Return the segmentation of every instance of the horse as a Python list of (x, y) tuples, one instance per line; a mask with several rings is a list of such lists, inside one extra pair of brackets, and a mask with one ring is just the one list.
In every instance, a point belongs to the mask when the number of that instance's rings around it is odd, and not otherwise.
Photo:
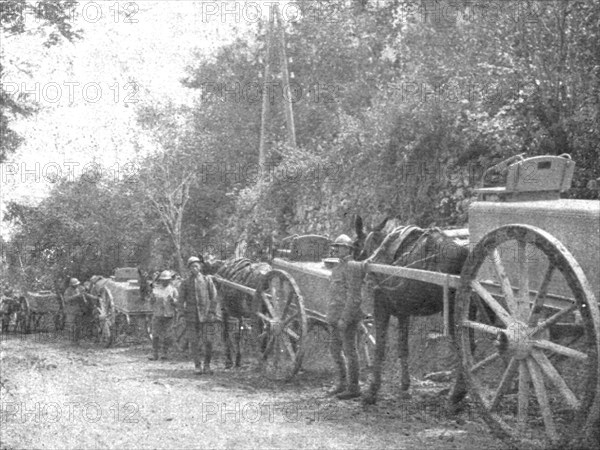
[(115, 316), (114, 300), (111, 292), (106, 286), (110, 279), (98, 275), (94, 275), (87, 281), (83, 283), (86, 290), (86, 297), (88, 304), (88, 314), (90, 318), (89, 322), (95, 329), (98, 337), (106, 327), (110, 328), (114, 324)]
[[(231, 347), (235, 348), (235, 367), (241, 367), (241, 340), (242, 332), (245, 328), (244, 319), (249, 319), (254, 317), (253, 299), (250, 295), (222, 284), (218, 289), (221, 301), (222, 314), (224, 327), (222, 335), (225, 347), (226, 368), (231, 368), (234, 364), (232, 360)], [(208, 263), (209, 271), (225, 279), (254, 289), (258, 288), (265, 275), (271, 270), (271, 266), (265, 262), (254, 262), (246, 257), (229, 259), (224, 261), (214, 261)], [(233, 332), (234, 342), (231, 342), (229, 324), (235, 320), (235, 328)]]
[[(363, 289), (363, 294), (373, 296), (376, 333), (376, 345), (373, 378), (368, 391), (363, 398), (364, 404), (374, 404), (381, 385), (389, 320), (392, 315), (397, 318), (399, 330), (399, 356), (401, 368), (401, 390), (407, 392), (410, 386), (408, 359), (409, 354), (408, 335), (411, 316), (425, 316), (440, 313), (443, 308), (443, 287), (416, 280), (402, 279), (369, 272), (364, 279), (371, 289)], [(457, 275), (461, 272), (462, 266), (468, 255), (468, 249), (458, 243), (455, 239), (444, 234), (443, 230), (437, 228), (423, 229), (416, 227), (399, 227), (388, 234), (374, 251), (373, 245), (381, 238), (382, 227), (366, 236), (362, 228), (362, 221), (357, 221), (356, 259), (370, 263), (386, 264)], [(451, 402), (456, 403), (463, 398), (466, 390), (459, 370), (458, 377), (450, 398)], [(451, 309), (453, 309), (455, 291), (449, 292)]]
[(364, 260), (367, 256), (372, 254), (381, 244), (386, 236), (389, 234), (400, 225), (399, 220), (396, 218), (385, 217), (382, 222), (375, 227), (368, 233), (364, 232), (363, 222), (361, 216), (358, 214), (355, 218), (355, 228), (356, 238), (353, 247), (353, 259), (356, 261)]

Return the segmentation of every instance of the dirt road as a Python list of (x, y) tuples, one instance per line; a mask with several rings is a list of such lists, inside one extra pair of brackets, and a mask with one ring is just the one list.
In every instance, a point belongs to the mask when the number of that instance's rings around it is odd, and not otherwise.
[(4, 449), (27, 448), (328, 448), (461, 449), (502, 448), (502, 444), (491, 436), (486, 426), (467, 410), (456, 417), (447, 416), (443, 407), (443, 396), (436, 395), (443, 386), (416, 382), (410, 399), (400, 400), (397, 391), (390, 386), (376, 406), (365, 407), (358, 401), (341, 402), (325, 396), (331, 381), (327, 374), (301, 372), (294, 381), (286, 384), (268, 381), (256, 370), (252, 361), (238, 370), (225, 370), (218, 356), (214, 375), (194, 375), (187, 355), (178, 354), (168, 361), (147, 361), (149, 345), (125, 346), (105, 350), (88, 341), (77, 347), (65, 339), (39, 334), (23, 336), (4, 335), (0, 346), (1, 388), (0, 447)]

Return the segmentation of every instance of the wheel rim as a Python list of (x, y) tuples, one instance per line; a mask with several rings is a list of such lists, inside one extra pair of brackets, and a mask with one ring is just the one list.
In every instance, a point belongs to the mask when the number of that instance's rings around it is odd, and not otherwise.
[[(528, 441), (545, 447), (549, 441), (554, 444), (576, 435), (583, 425), (596, 391), (598, 371), (598, 312), (596, 300), (583, 272), (573, 257), (563, 245), (543, 230), (523, 225), (507, 225), (487, 234), (476, 247), (463, 268), (462, 282), (457, 305), (459, 340), (463, 356), (462, 360), (463, 370), (474, 400), (479, 405), (488, 424), (502, 438), (517, 442)], [(552, 295), (556, 288), (562, 292), (570, 291), (571, 295)], [(565, 335), (564, 330), (571, 330), (576, 337)]]
[(262, 331), (258, 338), (261, 343), (261, 362), (264, 373), (269, 379), (286, 381), (292, 378), (300, 368), (304, 352), (304, 342), (307, 332), (307, 323), (302, 296), (294, 280), (285, 271), (277, 270), (271, 270), (267, 275), (257, 292), (261, 307), (257, 315), (261, 322), (260, 327)]

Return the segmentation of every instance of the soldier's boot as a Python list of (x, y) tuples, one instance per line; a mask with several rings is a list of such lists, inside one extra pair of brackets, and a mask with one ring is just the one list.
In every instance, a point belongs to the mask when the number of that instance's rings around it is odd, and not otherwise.
[(151, 356), (148, 357), (149, 360), (155, 361), (159, 359), (159, 339), (157, 336), (153, 336), (152, 341), (153, 352)]
[(340, 353), (334, 355), (334, 361), (338, 369), (338, 381), (336, 386), (328, 392), (328, 395), (336, 395), (346, 391), (348, 384), (347, 374), (346, 363), (344, 356)]
[(347, 378), (344, 376), (340, 376), (336, 385), (333, 389), (329, 390), (327, 394), (330, 396), (336, 395), (346, 391), (347, 387)]

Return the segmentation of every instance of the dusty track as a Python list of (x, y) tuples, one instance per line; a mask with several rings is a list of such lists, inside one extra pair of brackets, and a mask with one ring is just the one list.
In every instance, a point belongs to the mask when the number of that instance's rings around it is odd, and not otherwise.
[(105, 350), (88, 341), (77, 347), (63, 338), (52, 339), (40, 334), (25, 336), (4, 335), (0, 346), (1, 396), (0, 448), (4, 449), (25, 448), (326, 448), (462, 449), (502, 448), (502, 444), (491, 436), (485, 425), (474, 417), (468, 408), (457, 417), (446, 416), (443, 406), (443, 397), (437, 394), (443, 386), (416, 382), (410, 399), (401, 400), (393, 386), (384, 392), (378, 405), (366, 408), (359, 401), (341, 402), (325, 396), (330, 384), (330, 376), (307, 371), (300, 373), (295, 381), (285, 384), (272, 383), (261, 376), (252, 363), (238, 370), (225, 370), (218, 356), (214, 375), (197, 376), (192, 373), (192, 364), (185, 355), (179, 354), (169, 361), (147, 361), (149, 345), (125, 346)]

